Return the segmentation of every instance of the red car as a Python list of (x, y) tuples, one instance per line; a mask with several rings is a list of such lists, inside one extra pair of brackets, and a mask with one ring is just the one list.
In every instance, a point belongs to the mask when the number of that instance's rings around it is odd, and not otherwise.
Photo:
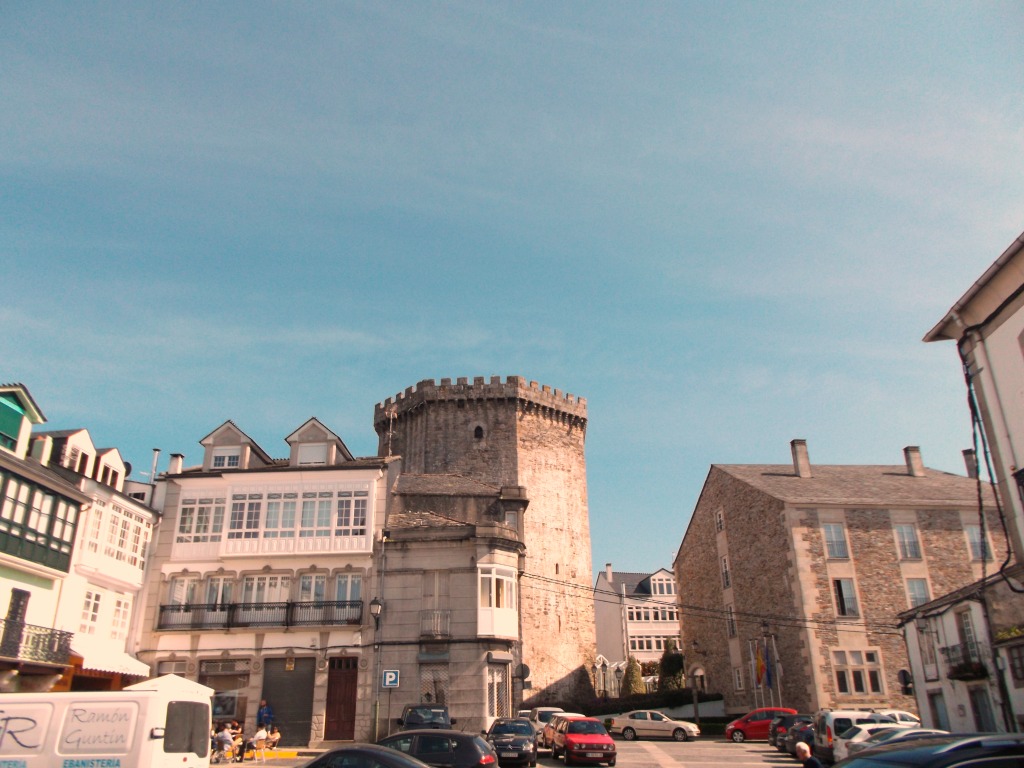
[(552, 757), (556, 759), (562, 754), (566, 766), (578, 764), (598, 764), (605, 763), (609, 766), (616, 766), (616, 745), (601, 722), (594, 718), (561, 718), (554, 734), (554, 740), (552, 746)]
[(726, 738), (738, 743), (750, 740), (767, 740), (769, 733), (769, 727), (771, 722), (776, 716), (784, 714), (797, 714), (797, 710), (793, 709), (777, 707), (756, 709), (740, 718), (729, 723), (726, 727), (725, 734)]

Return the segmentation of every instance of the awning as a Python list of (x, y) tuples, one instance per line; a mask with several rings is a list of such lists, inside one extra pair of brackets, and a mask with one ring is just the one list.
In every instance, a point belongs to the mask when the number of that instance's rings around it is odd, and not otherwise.
[(72, 650), (83, 658), (83, 669), (150, 677), (150, 667), (126, 653), (118, 641), (106, 640), (89, 636), (76, 635), (72, 640)]

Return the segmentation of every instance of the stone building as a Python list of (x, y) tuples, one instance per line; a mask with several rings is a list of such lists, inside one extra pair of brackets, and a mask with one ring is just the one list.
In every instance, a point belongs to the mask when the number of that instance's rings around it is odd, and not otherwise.
[(901, 694), (899, 672), (910, 667), (896, 614), (981, 578), (985, 561), (975, 556), (989, 547), (1004, 548), (990, 490), (984, 489), (986, 526), (980, 526), (976, 480), (924, 468), (918, 448), (904, 449), (905, 466), (811, 465), (805, 441), (794, 440), (791, 465), (712, 465), (673, 565), (681, 595), (683, 637), (689, 652), (695, 639), (701, 655), (687, 652), (687, 662), (705, 668), (708, 688), (722, 692), (728, 712), (738, 712), (772, 702), (811, 712), (823, 707), (892, 707), (916, 710), (914, 697)]
[[(470, 730), (522, 705), (593, 694), (588, 670), (594, 658), (595, 643), (584, 443), (587, 421), (585, 400), (515, 376), (421, 382), (376, 407), (374, 417), (381, 457), (402, 456), (402, 474), (391, 494), (380, 593), (385, 606), (380, 633), (381, 652), (410, 684), (401, 694), (403, 702), (446, 698), (456, 716), (463, 715)], [(411, 623), (409, 606), (421, 606), (422, 624)]]
[(373, 621), (369, 610), (375, 546), (380, 539), (388, 488), (395, 479), (397, 460), (354, 457), (339, 436), (313, 417), (285, 438), (289, 457), (275, 460), (233, 422), (226, 422), (202, 439), (202, 463), (186, 469), (182, 454), (172, 454), (169, 470), (159, 478), (155, 503), (164, 516), (154, 543), (142, 612), (139, 655), (158, 674), (175, 673), (214, 688), (214, 717), (241, 721), (249, 734), (255, 730), (258, 704), (263, 697), (271, 704), (284, 745), (304, 746), (325, 741), (368, 738), (371, 727)]

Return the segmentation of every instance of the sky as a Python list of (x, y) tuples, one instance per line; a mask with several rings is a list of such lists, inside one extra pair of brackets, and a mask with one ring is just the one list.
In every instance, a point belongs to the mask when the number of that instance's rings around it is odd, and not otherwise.
[(0, 12), (0, 381), (25, 383), (53, 429), (87, 427), (98, 445), (117, 447), (146, 481), (154, 447), (198, 463), (201, 438), (230, 418), (274, 457), (287, 456), (286, 436), (313, 415), (341, 436), (355, 455), (374, 456), (373, 406), (425, 378), (519, 375), (586, 398), (588, 491), (594, 569), (647, 572), (670, 566), (711, 464), (790, 463), (790, 440), (807, 439), (812, 463), (903, 464), (902, 447), (919, 444), (926, 466), (963, 474), (962, 449), (972, 446), (965, 390), (953, 343), (924, 344), (921, 338), (1024, 229), (1024, 76), (1019, 47), (1024, 11), (1020, 3), (548, 2), (277, 2), (2, 3)]

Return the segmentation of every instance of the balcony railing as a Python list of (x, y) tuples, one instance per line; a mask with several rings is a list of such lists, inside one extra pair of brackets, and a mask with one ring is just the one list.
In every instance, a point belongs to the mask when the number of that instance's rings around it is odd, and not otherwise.
[(0, 619), (0, 657), (22, 661), (65, 665), (69, 663), (73, 633), (56, 629)]
[(343, 625), (360, 625), (362, 620), (362, 601), (312, 601), (296, 602), (288, 601), (267, 603), (237, 603), (170, 605), (161, 605), (157, 629), (164, 630), (229, 629), (239, 627), (277, 627)]
[(428, 609), (420, 611), (421, 629), (421, 637), (440, 638), (450, 637), (450, 610)]
[(947, 678), (955, 680), (976, 680), (988, 677), (988, 669), (982, 660), (977, 642), (970, 642), (941, 648), (940, 651), (944, 657), (946, 662)]

